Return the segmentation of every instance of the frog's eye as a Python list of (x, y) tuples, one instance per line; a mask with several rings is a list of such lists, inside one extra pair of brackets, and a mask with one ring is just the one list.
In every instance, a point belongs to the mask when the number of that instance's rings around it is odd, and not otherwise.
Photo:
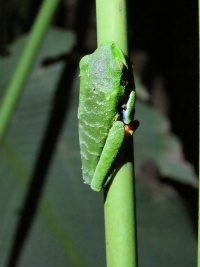
[(120, 83), (122, 86), (126, 86), (127, 82), (125, 79), (121, 79)]
[(122, 86), (126, 86), (128, 83), (127, 79), (125, 74), (124, 73), (121, 77), (120, 84)]

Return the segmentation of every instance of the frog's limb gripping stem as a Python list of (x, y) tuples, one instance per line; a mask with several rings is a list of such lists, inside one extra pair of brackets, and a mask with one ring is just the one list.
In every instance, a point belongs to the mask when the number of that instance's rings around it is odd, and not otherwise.
[(95, 171), (93, 179), (91, 183), (91, 188), (96, 191), (100, 191), (102, 187), (103, 181), (104, 183), (105, 178), (109, 171), (118, 153), (124, 139), (125, 132), (124, 127), (124, 123), (120, 121), (116, 121), (113, 125), (109, 132), (107, 139), (100, 158)]

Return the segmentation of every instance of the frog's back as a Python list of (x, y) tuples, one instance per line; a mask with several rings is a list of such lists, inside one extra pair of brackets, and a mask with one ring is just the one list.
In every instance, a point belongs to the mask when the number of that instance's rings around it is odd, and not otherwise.
[(111, 57), (108, 46), (107, 50), (102, 49), (102, 51), (96, 50), (92, 55), (86, 56), (80, 61), (80, 85), (79, 108), (78, 112), (79, 126), (79, 134), (80, 150), (82, 162), (82, 166), (83, 178), (85, 182), (90, 184), (107, 138), (110, 129), (116, 117), (118, 110), (118, 103), (122, 93), (122, 87), (118, 88), (120, 85), (121, 74), (119, 66), (118, 67)]

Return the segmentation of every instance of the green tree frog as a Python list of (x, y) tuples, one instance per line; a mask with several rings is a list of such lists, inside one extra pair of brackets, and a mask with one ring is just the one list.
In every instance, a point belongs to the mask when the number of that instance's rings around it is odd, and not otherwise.
[(85, 183), (89, 184), (93, 190), (100, 191), (102, 187), (106, 185), (108, 181), (111, 177), (113, 164), (123, 143), (125, 136), (133, 133), (131, 126), (134, 114), (135, 96), (134, 85), (132, 71), (123, 53), (117, 44), (113, 42), (108, 41), (103, 43), (95, 50), (93, 54), (84, 56), (80, 62), (80, 90), (78, 114), (79, 126), (79, 139), (82, 164), (82, 173)]

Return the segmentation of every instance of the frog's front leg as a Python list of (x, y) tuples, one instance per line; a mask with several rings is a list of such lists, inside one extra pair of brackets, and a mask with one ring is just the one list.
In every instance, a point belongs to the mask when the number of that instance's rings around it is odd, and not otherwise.
[(122, 106), (123, 110), (122, 111), (123, 122), (126, 124), (130, 124), (133, 120), (135, 103), (135, 91), (131, 91), (130, 96), (129, 94), (129, 98), (126, 104)]
[(100, 158), (95, 171), (94, 176), (91, 183), (91, 188), (95, 191), (100, 191), (104, 183), (104, 181), (118, 153), (124, 139), (125, 132), (124, 127), (124, 123), (121, 121), (115, 121), (110, 130)]

